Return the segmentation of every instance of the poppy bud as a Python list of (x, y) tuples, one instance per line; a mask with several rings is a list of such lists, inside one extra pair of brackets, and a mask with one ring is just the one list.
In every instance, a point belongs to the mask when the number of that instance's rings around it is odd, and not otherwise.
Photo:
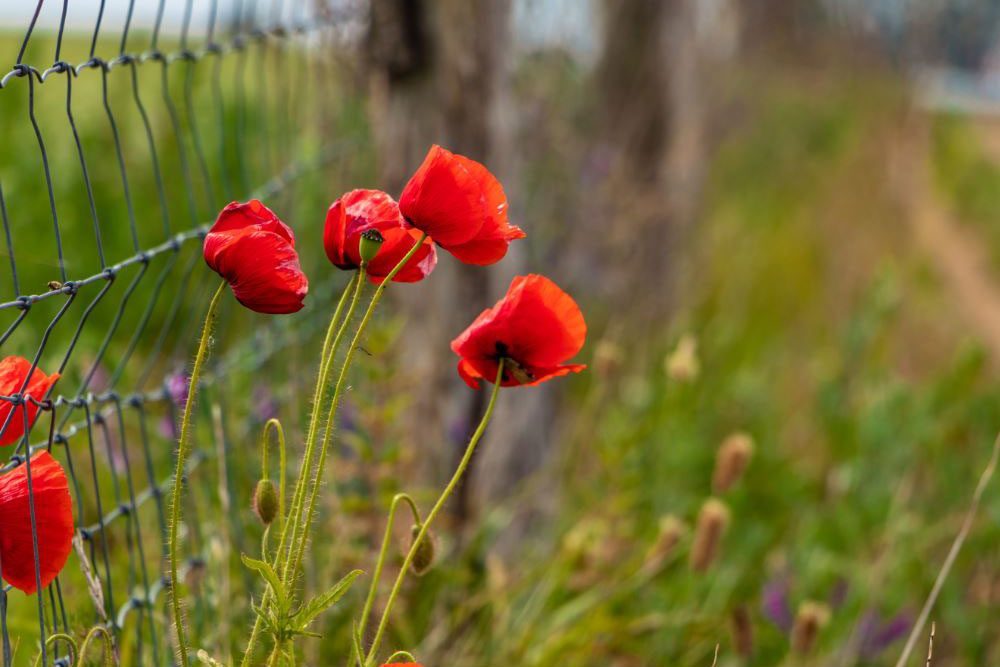
[(361, 233), (359, 241), (359, 254), (363, 263), (366, 264), (372, 261), (377, 255), (384, 241), (382, 234), (376, 229), (369, 229)]
[(744, 433), (734, 433), (726, 438), (718, 451), (713, 476), (713, 491), (717, 494), (725, 493), (741, 478), (748, 464), (753, 452), (753, 442), (751, 437)]
[(745, 604), (741, 604), (732, 609), (730, 615), (730, 626), (733, 645), (738, 655), (745, 658), (751, 657), (753, 650), (753, 625), (749, 610)]
[(253, 509), (265, 526), (270, 525), (277, 515), (278, 505), (278, 499), (274, 484), (270, 479), (261, 479), (257, 484), (253, 498)]
[(829, 610), (827, 606), (816, 602), (807, 601), (802, 603), (797, 613), (791, 635), (791, 645), (793, 650), (800, 654), (810, 653), (814, 647), (820, 631), (829, 619)]
[(716, 498), (709, 498), (703, 505), (698, 516), (697, 524), (690, 556), (690, 567), (697, 572), (704, 572), (713, 563), (717, 556), (723, 536), (728, 526), (729, 520), (729, 511), (725, 504)]
[[(411, 565), (411, 570), (414, 575), (421, 576), (427, 572), (433, 564), (435, 557), (435, 548), (432, 534), (428, 531), (417, 547)], [(415, 524), (411, 528), (411, 539), (416, 540), (421, 528)]]

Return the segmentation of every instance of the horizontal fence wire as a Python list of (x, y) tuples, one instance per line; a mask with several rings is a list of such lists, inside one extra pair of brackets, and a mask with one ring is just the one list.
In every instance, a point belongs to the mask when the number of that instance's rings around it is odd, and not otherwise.
[[(173, 486), (171, 430), (186, 394), (185, 366), (209, 290), (199, 248), (212, 214), (230, 199), (277, 199), (294, 209), (299, 183), (343, 160), (354, 147), (350, 140), (331, 139), (323, 126), (332, 75), (324, 56), (359, 12), (354, 4), (245, 0), (197, 2), (205, 24), (193, 26), (195, 1), (158, 2), (151, 30), (135, 26), (136, 0), (130, 0), (119, 25), (113, 26), (101, 0), (90, 33), (78, 34), (66, 27), (70, 0), (53, 3), (59, 11), (55, 26), (44, 26), (46, 1), (38, 0), (19, 43), (14, 64), (0, 79), (0, 119), (16, 125), (23, 150), (0, 157), (0, 210), (11, 277), (0, 305), (2, 357), (25, 350), (30, 369), (21, 384), (0, 391), (0, 439), (11, 429), (21, 430), (0, 475), (25, 467), (36, 579), (40, 569), (31, 455), (46, 449), (64, 464), (73, 497), (76, 537), (70, 563), (48, 587), (24, 598), (8, 585), (0, 587), (0, 638), (3, 664), (70, 665), (68, 645), (46, 640), (58, 632), (77, 636), (96, 623), (113, 631), (118, 657), (129, 664), (172, 664), (171, 639), (159, 597), (175, 583), (163, 575), (164, 495)], [(293, 326), (275, 320), (257, 329), (257, 336), (236, 345), (211, 366), (203, 382), (210, 396), (222, 401), (228, 377), (258, 370), (317, 334), (317, 319)], [(187, 496), (187, 564), (181, 576), (195, 587), (207, 553), (199, 515), (208, 494), (200, 483)], [(28, 380), (36, 371), (62, 375), (44, 396), (28, 395)], [(218, 447), (196, 447), (186, 475), (220, 454)], [(195, 630), (213, 623), (200, 595), (192, 612)], [(329, 302), (336, 280), (313, 286), (309, 297)], [(167, 9), (178, 9), (180, 29), (165, 30)], [(29, 58), (53, 48), (50, 65), (32, 66)], [(42, 241), (51, 242), (52, 256), (40, 262)], [(72, 46), (84, 56), (73, 63), (63, 57)], [(118, 53), (99, 55), (108, 42)], [(95, 260), (97, 271), (79, 270)]]

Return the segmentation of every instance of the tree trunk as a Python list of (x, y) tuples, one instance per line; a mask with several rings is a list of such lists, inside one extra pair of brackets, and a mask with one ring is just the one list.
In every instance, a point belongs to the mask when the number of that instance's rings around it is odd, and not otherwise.
[[(509, 198), (511, 193), (503, 119), (508, 63), (511, 1), (505, 0), (372, 0), (371, 31), (369, 36), (371, 112), (378, 146), (380, 179), (386, 190), (398, 194), (433, 142), (486, 164), (506, 185)], [(421, 283), (396, 290), (399, 304), (408, 312), (404, 371), (421, 382), (414, 395), (413, 440), (430, 458), (438, 478), (448, 475), (484, 408), (484, 393), (470, 390), (457, 376), (454, 357), (447, 344), (484, 308), (492, 304), (504, 287), (500, 271), (509, 271), (517, 261), (516, 249), (502, 267), (486, 268), (463, 265), (442, 251), (433, 277)], [(468, 516), (471, 504), (470, 482), (466, 482), (452, 506), (459, 520)], [(438, 443), (450, 443), (443, 457)]]

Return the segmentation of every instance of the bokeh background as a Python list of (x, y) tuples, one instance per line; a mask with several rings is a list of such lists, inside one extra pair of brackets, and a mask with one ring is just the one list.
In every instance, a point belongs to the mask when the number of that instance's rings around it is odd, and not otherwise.
[[(445, 253), (430, 280), (393, 289), (352, 380), (306, 581), (318, 589), (354, 566), (370, 569), (392, 494), (407, 489), (425, 506), (449, 475), (485, 400), (458, 380), (448, 342), (520, 272), (545, 272), (577, 298), (589, 322), (585, 375), (501, 394), (498, 417), (436, 536), (439, 561), (430, 574), (408, 581), (389, 644), (414, 651), (428, 667), (711, 665), (718, 645), (718, 665), (894, 665), (960, 526), (1000, 425), (1000, 9), (991, 0), (407, 0), (182, 2), (69, 1), (60, 58), (82, 64), (91, 53), (147, 52), (156, 33), (165, 52), (204, 47), (217, 31), (228, 39), (277, 25), (312, 25), (298, 39), (268, 38), (217, 60), (141, 65), (134, 83), (127, 66), (75, 76), (71, 115), (81, 136), (108, 266), (211, 219), (221, 205), (271, 183), (266, 201), (293, 226), (312, 286), (308, 308), (292, 318), (263, 318), (227, 306), (198, 420), (199, 467), (193, 474), (184, 536), (194, 641), (221, 659), (239, 653), (255, 585), (237, 555), (255, 550), (261, 534), (247, 502), (259, 469), (259, 426), (276, 414), (300, 443), (321, 331), (346, 278), (325, 262), (320, 237), (325, 207), (347, 188), (380, 187), (396, 195), (433, 142), (485, 162), (505, 183), (513, 220), (529, 233), (502, 264), (486, 269), (461, 266)], [(58, 394), (112, 408), (140, 394), (150, 400), (107, 429), (82, 427), (57, 443), (92, 466), (75, 491), (85, 527), (127, 498), (126, 469), (135, 468), (136, 488), (169, 474), (177, 392), (213, 282), (194, 242), (155, 258), (130, 292), (131, 266), (86, 310), (103, 283), (91, 285), (40, 349), (43, 333), (66, 301), (62, 295), (37, 303), (3, 342), (3, 355), (41, 353), (42, 368), (66, 364)], [(24, 77), (0, 89), (0, 175), (20, 285), (0, 281), (4, 302), (60, 279), (48, 193)], [(1000, 493), (993, 483), (930, 618), (936, 622), (933, 666), (1000, 665)], [(146, 596), (160, 572), (156, 503), (150, 500), (133, 520), (100, 532), (88, 550), (113, 601), (88, 596), (81, 553), (62, 576), (63, 622), (77, 633), (129, 599)], [(55, 78), (35, 87), (35, 115), (46, 146), (68, 277), (83, 278), (102, 269), (63, 85)], [(0, 7), (5, 57), (14, 62), (36, 8), (39, 18), (24, 59), (43, 70), (52, 63), (63, 2)], [(122, 664), (162, 664), (169, 659), (162, 598), (122, 621)], [(362, 587), (323, 619), (323, 638), (303, 643), (302, 664), (324, 665), (343, 660)], [(729, 524), (710, 568), (695, 572), (688, 556), (700, 510), (713, 495), (727, 507)], [(12, 591), (7, 614), (18, 664), (30, 664), (38, 634), (35, 600)], [(734, 434), (746, 434), (754, 452), (743, 478), (724, 492), (712, 483), (718, 448)], [(130, 191), (124, 194), (103, 91), (117, 122)], [(792, 636), (802, 616), (816, 616), (818, 631), (807, 647)], [(927, 627), (909, 664), (925, 664)], [(131, 41), (118, 44), (131, 9)], [(164, 186), (157, 188), (150, 135)], [(5, 329), (22, 311), (6, 309)]]

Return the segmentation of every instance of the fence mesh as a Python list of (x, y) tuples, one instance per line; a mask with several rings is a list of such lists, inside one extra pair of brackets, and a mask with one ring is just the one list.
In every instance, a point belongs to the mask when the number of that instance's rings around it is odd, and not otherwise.
[[(185, 368), (213, 280), (201, 261), (200, 241), (216, 211), (229, 200), (260, 197), (289, 220), (311, 185), (324, 180), (348, 147), (329, 122), (335, 78), (327, 50), (350, 31), (355, 9), (310, 0), (40, 1), (26, 9), (24, 31), (0, 33), (0, 47), (13, 54), (13, 66), (0, 79), (0, 207), (10, 279), (0, 281), (0, 356), (21, 355), (35, 368), (62, 376), (46, 397), (22, 397), (25, 387), (0, 398), (13, 407), (0, 425), (0, 436), (20, 420), (26, 434), (6, 449), (2, 473), (24, 465), (31, 480), (28, 454), (47, 448), (66, 469), (74, 501), (75, 550), (63, 572), (39, 594), (25, 595), (5, 585), (0, 593), (0, 629), (3, 664), (71, 664), (68, 645), (45, 640), (58, 632), (75, 635), (98, 623), (112, 630), (122, 664), (170, 664), (172, 653), (163, 592), (171, 585), (163, 574), (164, 494), (170, 487), (175, 417), (186, 396)], [(283, 397), (249, 395), (232, 398), (223, 388), (235, 373), (244, 379), (312, 336), (312, 327), (254, 320), (254, 333), (216, 359), (207, 377), (208, 397), (199, 408), (202, 425), (218, 437), (202, 438), (191, 460), (185, 531), (185, 584), (197, 592), (206, 559), (220, 558), (217, 535), (205, 535), (204, 512), (229, 513), (232, 476), (223, 453), (233, 439), (217, 405), (232, 399), (256, 404), (259, 420)], [(192, 633), (202, 637), (224, 633), (226, 589), (197, 594), (191, 612)], [(243, 325), (235, 309), (224, 316), (217, 337), (227, 337)], [(239, 511), (219, 523), (240, 544)], [(332, 286), (314, 284), (310, 299), (321, 302)], [(33, 406), (40, 412), (31, 430), (26, 415)], [(32, 496), (32, 538), (38, 541)]]

